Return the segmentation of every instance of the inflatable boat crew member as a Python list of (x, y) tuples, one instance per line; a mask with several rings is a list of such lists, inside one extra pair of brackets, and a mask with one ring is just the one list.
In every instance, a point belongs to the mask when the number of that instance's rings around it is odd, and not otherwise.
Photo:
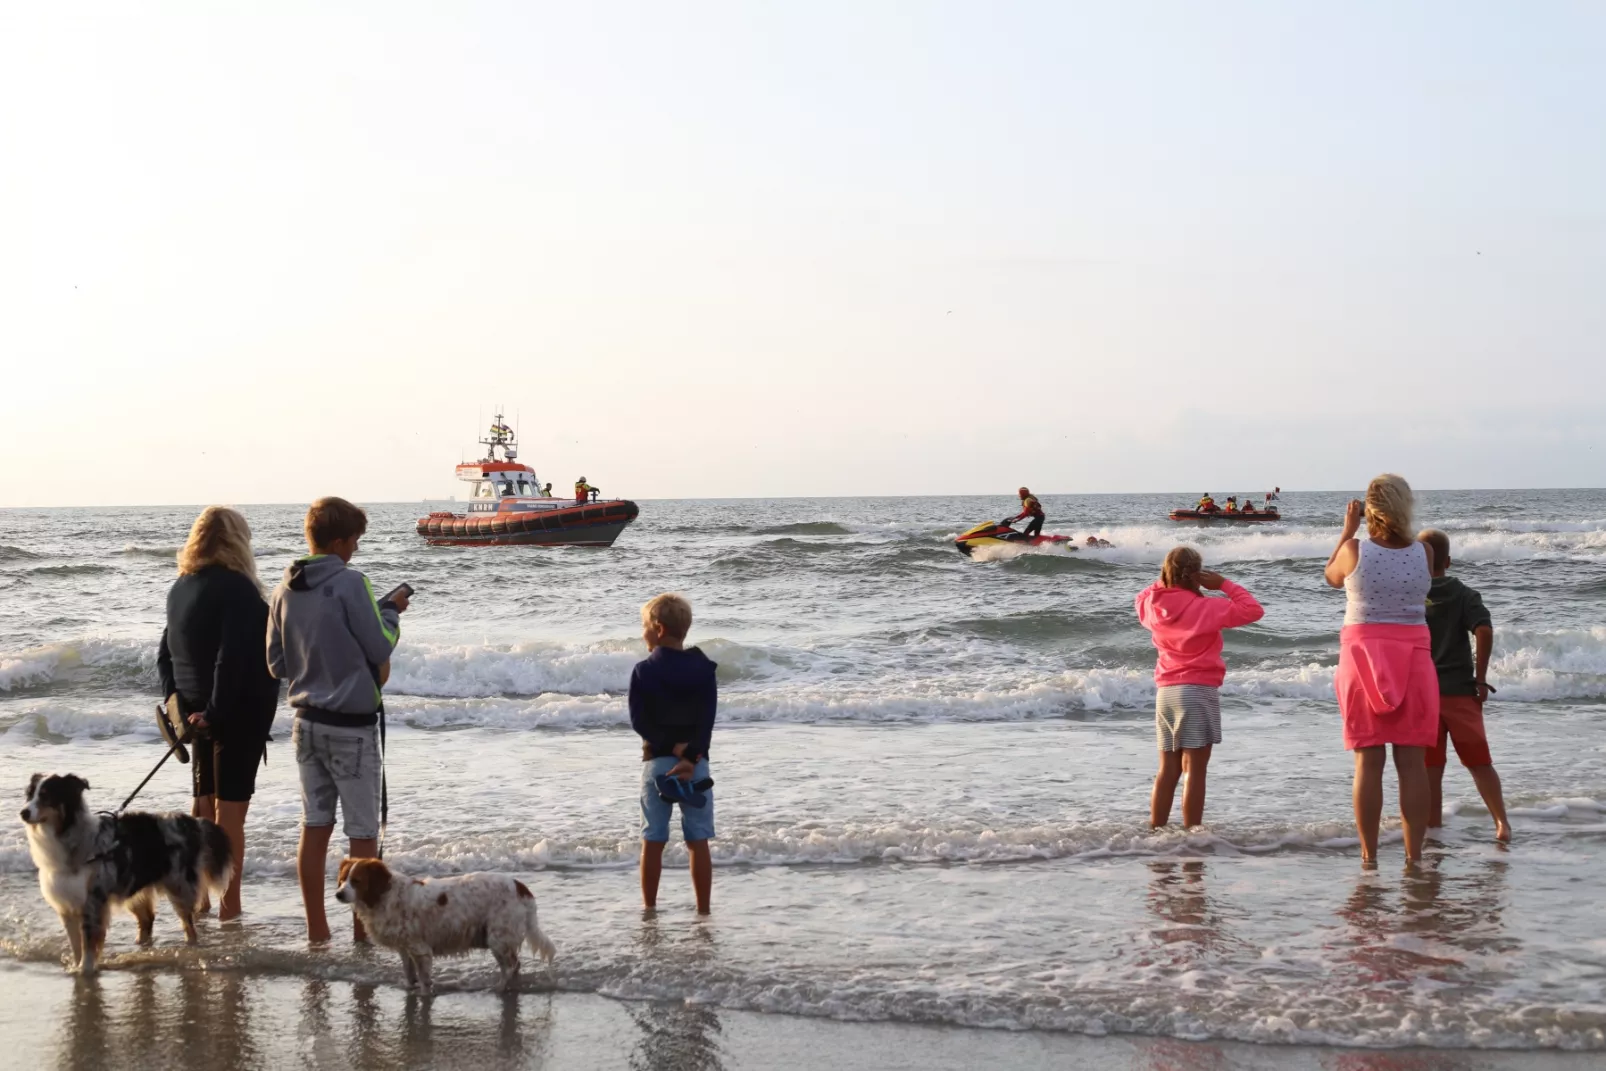
[(574, 488), (574, 494), (577, 502), (586, 502), (589, 498), (593, 489), (587, 482), (585, 477), (581, 476), (576, 482)]
[(1021, 500), (1022, 509), (1020, 513), (1011, 519), (1011, 523), (1030, 516), (1030, 520), (1023, 532), (1025, 536), (1029, 538), (1040, 534), (1045, 520), (1045, 515), (1040, 503), (1036, 497), (1032, 495), (1027, 487), (1022, 486), (1018, 490), (1018, 494)]
[(1206, 513), (1212, 513), (1218, 510), (1216, 503), (1210, 493), (1206, 492), (1200, 499), (1195, 508), (1197, 512)]

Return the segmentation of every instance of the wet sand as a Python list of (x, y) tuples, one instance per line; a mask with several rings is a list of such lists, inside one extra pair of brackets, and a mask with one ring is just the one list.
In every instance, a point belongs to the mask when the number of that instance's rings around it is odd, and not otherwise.
[(1599, 1066), (1599, 1054), (1422, 1050), (1377, 1051), (980, 1030), (883, 1023), (855, 1023), (722, 1010), (705, 1006), (627, 1002), (586, 994), (450, 992), (423, 999), (393, 987), (307, 977), (248, 974), (226, 970), (114, 970), (84, 981), (48, 965), (0, 963), (0, 1036), (8, 1067), (70, 1071), (113, 1071), (150, 1068), (247, 1069), (439, 1068), (484, 1071), (520, 1068), (727, 1071), (789, 1067), (803, 1061), (820, 1067), (926, 1071), (933, 1068), (1294, 1069), (1333, 1071), (1557, 1071)]

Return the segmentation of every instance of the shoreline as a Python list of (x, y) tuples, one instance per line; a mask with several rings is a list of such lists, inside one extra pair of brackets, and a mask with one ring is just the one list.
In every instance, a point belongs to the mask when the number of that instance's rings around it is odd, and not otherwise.
[(830, 1067), (917, 1071), (946, 1067), (1163, 1069), (1182, 1067), (1351, 1071), (1549, 1071), (1598, 1066), (1600, 1054), (1548, 1050), (1388, 1049), (1269, 1045), (1115, 1034), (1101, 1036), (907, 1023), (850, 1021), (724, 1009), (682, 1002), (647, 1002), (568, 992), (499, 994), (485, 990), (447, 991), (425, 999), (391, 987), (319, 977), (220, 970), (114, 969), (86, 981), (49, 965), (0, 962), (0, 1029), (15, 1066), (97, 1071), (172, 1066), (191, 1068), (474, 1068), (651, 1068), (655, 1071), (729, 1071), (786, 1066), (802, 1056)]

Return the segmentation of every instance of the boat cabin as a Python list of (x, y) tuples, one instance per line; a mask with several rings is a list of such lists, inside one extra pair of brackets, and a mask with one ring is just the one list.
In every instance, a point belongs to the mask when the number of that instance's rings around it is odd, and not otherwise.
[(459, 464), (456, 468), (457, 479), (470, 484), (468, 510), (472, 512), (494, 512), (503, 508), (502, 502), (512, 499), (532, 499), (550, 501), (532, 468), (517, 461), (517, 447), (514, 432), (498, 417), (487, 438), (479, 441), (487, 448), (487, 456), (479, 461)]

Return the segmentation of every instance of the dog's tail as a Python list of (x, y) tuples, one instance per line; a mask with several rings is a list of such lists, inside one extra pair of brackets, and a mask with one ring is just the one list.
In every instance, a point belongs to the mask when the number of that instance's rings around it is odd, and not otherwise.
[(225, 831), (216, 823), (207, 819), (199, 819), (201, 830), (200, 868), (201, 882), (214, 896), (221, 896), (227, 891), (238, 863), (234, 858), (233, 846)]
[(549, 963), (554, 959), (557, 950), (552, 941), (544, 934), (539, 925), (536, 901), (532, 892), (521, 882), (515, 881), (517, 894), (525, 909), (526, 919), (526, 936), (532, 950)]

